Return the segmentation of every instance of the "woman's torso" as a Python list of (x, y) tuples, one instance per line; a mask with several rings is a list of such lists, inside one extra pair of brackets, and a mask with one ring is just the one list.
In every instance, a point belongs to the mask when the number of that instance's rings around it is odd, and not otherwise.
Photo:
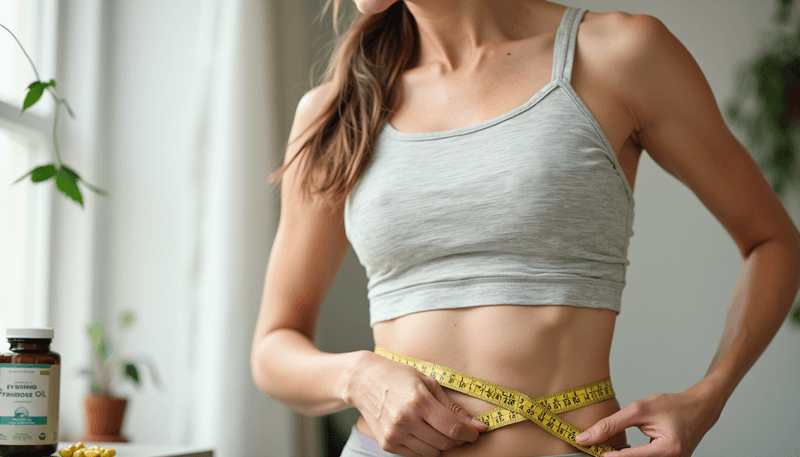
[[(481, 307), (425, 311), (378, 323), (373, 328), (376, 345), (416, 358), (437, 363), (524, 393), (533, 398), (608, 378), (610, 374), (608, 363), (616, 313), (612, 310), (547, 305), (543, 306), (494, 305)], [(578, 450), (530, 421), (524, 421), (484, 433), (474, 444), (455, 447), (440, 455), (452, 457), (500, 455), (506, 457), (528, 457), (571, 453)], [(583, 429), (621, 409), (614, 398), (560, 414), (561, 418)], [(493, 404), (450, 389), (444, 388), (447, 394), (473, 416), (494, 408)], [(364, 420), (359, 418), (358, 430), (376, 439)], [(624, 432), (614, 439), (614, 445), (626, 444)]]
[[(582, 385), (610, 377), (609, 356), (616, 317), (614, 310), (560, 306), (493, 305), (480, 307), (424, 311), (377, 323), (373, 326), (374, 344), (409, 356), (438, 363), (522, 392), (534, 397)], [(497, 49), (497, 56), (527, 55), (536, 57), (499, 59), (478, 76), (463, 80), (436, 78), (424, 69), (409, 70), (404, 75), (395, 111), (389, 122), (399, 132), (443, 131), (475, 124), (496, 117), (521, 105), (550, 81), (556, 28), (563, 14), (563, 6), (547, 3), (547, 8), (537, 12), (540, 30), (552, 30), (523, 41), (508, 43)], [(593, 114), (608, 138), (632, 189), (641, 149), (633, 140), (635, 124), (617, 92), (609, 89), (606, 62), (603, 58), (604, 39), (610, 32), (610, 15), (587, 11), (579, 27), (571, 85)], [(528, 420), (482, 434), (475, 443), (457, 447), (441, 453), (443, 457), (498, 455), (509, 457), (528, 457), (576, 452), (575, 448)], [(561, 418), (581, 428), (586, 428), (621, 409), (615, 398), (560, 414)], [(472, 415), (495, 408), (491, 403), (445, 388), (446, 393)], [(356, 425), (363, 434), (376, 438), (362, 417)], [(608, 442), (616, 447), (628, 443), (623, 431)], [(503, 88), (503, 96), (498, 95), (497, 88)]]

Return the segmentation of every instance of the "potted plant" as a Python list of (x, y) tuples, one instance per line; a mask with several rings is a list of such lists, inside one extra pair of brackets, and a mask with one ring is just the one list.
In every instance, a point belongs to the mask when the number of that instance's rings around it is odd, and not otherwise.
[[(93, 368), (81, 370), (81, 373), (91, 376), (91, 391), (83, 400), (86, 433), (78, 441), (128, 442), (126, 438), (120, 434), (127, 402), (127, 398), (114, 395), (112, 391), (112, 382), (130, 380), (138, 389), (141, 383), (139, 366), (146, 365), (154, 384), (160, 386), (160, 381), (153, 365), (145, 360), (135, 360), (120, 354), (119, 340), (112, 342), (102, 323), (98, 319), (87, 329), (94, 348)], [(133, 314), (123, 313), (120, 322), (122, 332), (133, 323)]]

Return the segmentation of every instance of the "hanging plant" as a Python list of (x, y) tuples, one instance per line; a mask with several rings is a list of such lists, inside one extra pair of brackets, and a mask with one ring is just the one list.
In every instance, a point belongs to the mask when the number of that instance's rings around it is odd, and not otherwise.
[(77, 182), (81, 182), (99, 195), (108, 196), (107, 192), (87, 182), (80, 177), (77, 172), (62, 162), (57, 137), (59, 112), (62, 105), (70, 116), (74, 118), (74, 114), (65, 98), (57, 96), (56, 91), (56, 80), (42, 81), (32, 60), (16, 36), (5, 26), (0, 23), (0, 28), (5, 29), (15, 40), (22, 50), (32, 67), (37, 80), (28, 85), (28, 92), (25, 97), (20, 115), (27, 109), (35, 104), (46, 91), (51, 94), (55, 102), (55, 110), (52, 137), (56, 162), (39, 166), (30, 171), (15, 181), (16, 183), (28, 177), (34, 183), (38, 183), (52, 179), (55, 181), (56, 187), (59, 191), (76, 202), (83, 208), (83, 197)]
[[(747, 147), (777, 195), (783, 199), (790, 185), (798, 180), (798, 149), (800, 145), (800, 22), (795, 0), (778, 0), (776, 13), (773, 17), (774, 27), (768, 36), (767, 45), (753, 58), (740, 68), (737, 89), (732, 100), (728, 102), (725, 111), (726, 118), (734, 127), (743, 132)], [(790, 314), (790, 322), (800, 327), (800, 307), (796, 301), (795, 307)]]

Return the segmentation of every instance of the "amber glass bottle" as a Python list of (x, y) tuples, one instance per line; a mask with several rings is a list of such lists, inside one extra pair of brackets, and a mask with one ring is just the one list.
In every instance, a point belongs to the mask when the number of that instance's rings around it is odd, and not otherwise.
[(60, 355), (49, 350), (53, 334), (53, 328), (10, 328), (5, 332), (10, 346), (10, 352), (0, 354), (0, 456), (29, 457), (49, 456), (55, 454), (58, 442), (59, 396), (60, 378)]

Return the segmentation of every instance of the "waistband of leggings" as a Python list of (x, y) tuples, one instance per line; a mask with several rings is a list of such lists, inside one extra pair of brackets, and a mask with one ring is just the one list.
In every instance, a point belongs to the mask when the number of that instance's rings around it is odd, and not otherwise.
[[(363, 440), (364, 439), (369, 440), (378, 444), (377, 440), (361, 432), (358, 429), (356, 425), (353, 425), (351, 429), (351, 433)], [(552, 455), (553, 456), (541, 456), (544, 457), (585, 457), (587, 456), (591, 457), (591, 455), (583, 452), (575, 452), (575, 453)]]

